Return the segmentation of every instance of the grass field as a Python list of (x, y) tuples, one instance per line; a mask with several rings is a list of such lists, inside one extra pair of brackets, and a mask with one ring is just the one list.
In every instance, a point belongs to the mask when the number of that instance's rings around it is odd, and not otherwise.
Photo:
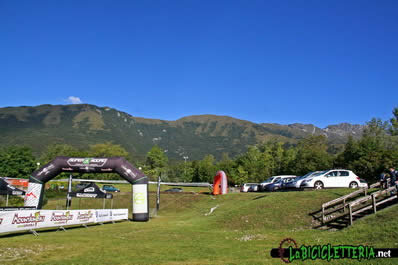
[[(286, 238), (294, 238), (299, 245), (316, 245), (330, 243), (334, 245), (367, 245), (375, 247), (398, 247), (398, 205), (391, 206), (373, 215), (355, 221), (354, 226), (338, 231), (324, 231), (312, 229), (309, 213), (318, 209), (322, 203), (352, 191), (347, 189), (316, 191), (268, 193), (234, 193), (215, 197), (201, 193), (161, 193), (161, 208), (157, 216), (146, 223), (124, 222), (69, 229), (65, 232), (51, 230), (47, 232), (41, 232), (38, 237), (23, 233), (0, 237), (0, 264), (284, 264), (280, 259), (270, 258), (270, 250), (279, 246), (280, 241)], [(353, 260), (292, 262), (298, 264), (356, 264), (360, 263), (371, 264), (398, 264), (398, 259), (359, 261)], [(114, 203), (118, 208), (130, 208), (130, 193), (123, 192), (115, 196)], [(49, 199), (46, 208), (56, 207), (61, 199)], [(95, 202), (84, 201), (84, 206), (92, 206)], [(154, 207), (154, 193), (151, 193), (151, 207)], [(212, 214), (206, 215), (212, 207), (217, 207)]]

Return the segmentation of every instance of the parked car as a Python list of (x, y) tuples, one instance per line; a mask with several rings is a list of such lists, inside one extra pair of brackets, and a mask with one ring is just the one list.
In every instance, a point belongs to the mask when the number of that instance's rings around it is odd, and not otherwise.
[(83, 189), (89, 185), (90, 185), (90, 182), (81, 182), (76, 185), (76, 190), (80, 190)]
[(181, 192), (184, 190), (181, 188), (172, 188), (170, 189), (164, 191), (166, 192)]
[(103, 188), (102, 189), (108, 192), (120, 192), (120, 190), (112, 185), (103, 185)]
[(306, 179), (316, 174), (322, 172), (320, 171), (313, 171), (315, 172), (310, 172), (305, 175), (298, 177), (288, 182), (284, 183), (282, 183), (282, 189), (299, 189), (302, 182)]
[(302, 188), (313, 188), (317, 189), (342, 187), (357, 188), (360, 186), (360, 178), (351, 171), (342, 169), (335, 169), (323, 171), (305, 179), (300, 186)]
[(260, 183), (258, 186), (258, 191), (265, 191), (265, 188), (266, 186), (276, 182), (283, 178), (295, 177), (297, 176), (291, 175), (281, 175), (279, 176), (273, 176)]
[(240, 192), (253, 192), (257, 191), (258, 187), (259, 184), (257, 183), (244, 183), (240, 188)]
[(274, 191), (281, 190), (283, 185), (284, 184), (293, 180), (297, 177), (296, 176), (292, 176), (290, 177), (285, 177), (281, 178), (277, 181), (265, 186), (265, 191), (269, 191), (270, 192)]
[(367, 181), (363, 179), (358, 180), (360, 181), (359, 186), (361, 188), (368, 188), (369, 187)]

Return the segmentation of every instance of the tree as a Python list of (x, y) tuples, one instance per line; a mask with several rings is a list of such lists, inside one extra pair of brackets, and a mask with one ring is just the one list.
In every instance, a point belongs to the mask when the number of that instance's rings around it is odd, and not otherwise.
[(309, 172), (314, 171), (327, 169), (331, 167), (332, 163), (332, 159), (331, 155), (327, 153), (327, 138), (322, 135), (318, 136), (310, 136), (302, 140), (298, 144), (297, 149), (298, 149), (296, 158), (294, 164), (295, 167), (293, 171), (297, 175), (303, 175)]
[(229, 157), (227, 153), (223, 153), (221, 159), (216, 165), (217, 170), (221, 170), (225, 172), (228, 178), (228, 182), (232, 185), (235, 184), (236, 170), (235, 166), (236, 168), (235, 162), (231, 159)]
[(394, 107), (393, 113), (394, 117), (390, 119), (390, 122), (391, 124), (389, 129), (391, 134), (394, 136), (398, 136), (398, 107), (396, 107), (395, 109)]
[(194, 163), (193, 164), (194, 168), (194, 172), (193, 181), (196, 182), (213, 182), (213, 177), (215, 176), (217, 169), (215, 165), (215, 159), (213, 155), (206, 155), (203, 159)]
[(389, 135), (388, 131), (391, 130), (391, 126), (389, 129), (387, 123), (375, 118), (368, 122), (363, 134), (359, 140), (354, 140), (353, 138), (349, 138), (342, 153), (338, 155), (334, 165), (352, 170), (360, 177), (365, 179), (369, 182), (372, 182), (378, 179), (379, 174), (387, 168), (398, 163), (398, 141), (396, 141), (396, 136)]
[(90, 145), (89, 156), (94, 157), (123, 157), (127, 159), (129, 158), (129, 154), (122, 146), (114, 144), (107, 142), (108, 143), (96, 144), (91, 146)]
[(49, 162), (58, 156), (62, 156), (81, 157), (85, 157), (87, 156), (87, 152), (85, 152), (81, 151), (70, 145), (64, 144), (56, 144), (52, 145), (49, 145), (44, 153), (41, 155), (40, 160), (41, 165), (47, 164)]
[(159, 146), (156, 145), (152, 147), (152, 148), (147, 154), (146, 160), (146, 164), (150, 169), (163, 168), (167, 166), (168, 160), (168, 159), (164, 152)]
[(146, 162), (146, 166), (145, 171), (147, 175), (152, 176), (158, 176), (158, 174), (165, 173), (167, 172), (168, 159), (164, 152), (159, 146), (156, 145), (152, 147), (152, 149), (147, 153)]
[(21, 178), (28, 178), (31, 174), (37, 167), (35, 158), (32, 153), (32, 151), (29, 147), (14, 146), (6, 148), (0, 151), (0, 175), (4, 177)]

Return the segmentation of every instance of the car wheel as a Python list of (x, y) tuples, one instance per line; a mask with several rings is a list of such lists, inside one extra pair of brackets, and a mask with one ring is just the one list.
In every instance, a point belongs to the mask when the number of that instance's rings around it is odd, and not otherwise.
[(314, 183), (314, 188), (317, 189), (323, 189), (324, 188), (324, 184), (320, 181), (318, 181)]
[(351, 182), (349, 185), (349, 188), (356, 189), (354, 188), (358, 188), (358, 186), (357, 182), (353, 182), (355, 181)]

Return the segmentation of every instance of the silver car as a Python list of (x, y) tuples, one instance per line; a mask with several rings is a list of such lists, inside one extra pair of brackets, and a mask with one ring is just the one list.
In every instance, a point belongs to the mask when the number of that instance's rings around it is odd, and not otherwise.
[(240, 192), (255, 192), (257, 191), (258, 183), (246, 183), (242, 185), (240, 189)]
[(322, 171), (313, 171), (315, 172), (310, 172), (305, 175), (298, 177), (295, 179), (291, 181), (286, 183), (283, 185), (282, 186), (283, 189), (299, 189), (301, 184), (305, 179), (310, 177), (321, 172)]

